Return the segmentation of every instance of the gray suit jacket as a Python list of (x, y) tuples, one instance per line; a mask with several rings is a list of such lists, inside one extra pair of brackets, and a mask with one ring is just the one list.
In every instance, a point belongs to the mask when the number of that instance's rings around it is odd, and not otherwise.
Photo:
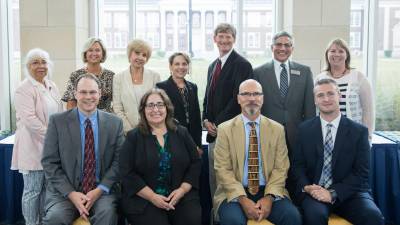
[(273, 59), (272, 61), (262, 65), (254, 69), (254, 78), (261, 83), (264, 95), (264, 103), (262, 107), (262, 114), (269, 118), (278, 122), (285, 126), (287, 137), (287, 142), (289, 150), (289, 158), (291, 153), (290, 149), (294, 147), (297, 130), (297, 126), (303, 121), (315, 116), (316, 112), (313, 95), (313, 76), (309, 67), (295, 62), (289, 61), (290, 76), (290, 80), (288, 92), (285, 99), (281, 96), (274, 69)]
[[(45, 139), (43, 152), (42, 163), (47, 183), (46, 205), (64, 199), (64, 196), (73, 191), (82, 191), (81, 175), (82, 167), (82, 153), (79, 118), (77, 108), (51, 116)], [(122, 145), (124, 140), (122, 120), (111, 114), (98, 109), (99, 154), (100, 180), (98, 184), (102, 184), (111, 190), (112, 186), (119, 180), (119, 150)]]

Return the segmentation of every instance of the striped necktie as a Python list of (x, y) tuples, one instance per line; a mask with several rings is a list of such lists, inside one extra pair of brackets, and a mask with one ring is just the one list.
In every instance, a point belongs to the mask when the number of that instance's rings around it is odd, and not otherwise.
[(91, 122), (88, 118), (85, 121), (85, 140), (84, 159), (84, 163), (83, 176), (82, 187), (83, 193), (87, 193), (95, 188), (96, 177), (95, 176), (95, 158), (94, 141), (94, 137)]
[(333, 125), (329, 123), (326, 125), (327, 131), (324, 146), (324, 159), (322, 172), (321, 177), (319, 183), (322, 187), (328, 188), (331, 186), (332, 182), (332, 159), (334, 144), (333, 145), (332, 129)]
[(284, 99), (286, 97), (288, 90), (288, 75), (285, 64), (282, 64), (280, 65), (282, 68), (280, 76), (280, 89), (281, 95)]

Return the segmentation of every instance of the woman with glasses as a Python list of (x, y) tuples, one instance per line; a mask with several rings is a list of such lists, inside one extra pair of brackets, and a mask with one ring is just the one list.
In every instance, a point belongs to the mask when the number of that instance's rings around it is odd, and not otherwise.
[(91, 37), (85, 42), (82, 52), (82, 61), (87, 64), (84, 67), (73, 72), (71, 74), (67, 84), (67, 88), (61, 100), (67, 103), (67, 109), (70, 109), (76, 107), (76, 100), (74, 94), (74, 88), (76, 80), (82, 75), (88, 73), (94, 74), (98, 78), (101, 83), (101, 97), (99, 101), (98, 108), (108, 112), (112, 112), (112, 84), (113, 80), (114, 72), (102, 67), (100, 63), (104, 63), (107, 57), (107, 52), (104, 44), (100, 38)]
[(339, 38), (331, 41), (328, 45), (325, 53), (326, 69), (316, 77), (316, 81), (323, 78), (330, 78), (336, 81), (339, 87), (341, 93), (340, 102), (340, 110), (343, 115), (367, 127), (369, 131), (369, 138), (371, 139), (374, 128), (375, 121), (374, 110), (374, 105), (371, 85), (367, 78), (359, 71), (350, 67), (350, 62), (351, 56), (347, 43)]
[(16, 125), (15, 144), (14, 144), (11, 169), (19, 171), (22, 175), (24, 183), (22, 198), (22, 211), (26, 225), (36, 225), (41, 224), (42, 209), (44, 204), (44, 195), (45, 185), (43, 168), (41, 162), (44, 141), (50, 116), (63, 110), (59, 92), (57, 86), (50, 79), (52, 64), (48, 53), (41, 49), (36, 48), (31, 50), (27, 54), (24, 69), (25, 78), (16, 90), (15, 95)]
[(125, 133), (137, 126), (139, 120), (138, 109), (140, 100), (145, 92), (155, 87), (155, 84), (160, 81), (160, 75), (153, 71), (144, 67), (150, 58), (151, 57), (152, 49), (148, 43), (139, 39), (135, 39), (128, 44), (127, 49), (127, 54), (130, 64), (129, 68), (117, 74), (114, 79), (113, 84), (113, 110), (123, 121), (124, 131)]
[(172, 104), (165, 92), (160, 89), (152, 89), (145, 93), (140, 102), (139, 109), (139, 123), (137, 127), (127, 133), (126, 139), (120, 151), (120, 170), (122, 190), (122, 196), (121, 207), (130, 224), (141, 225), (155, 224), (160, 225), (201, 225), (201, 210), (198, 191), (198, 185), (200, 170), (200, 159), (196, 150), (196, 145), (185, 127), (175, 124), (173, 117), (174, 110)]
[(173, 53), (169, 58), (169, 67), (171, 75), (167, 80), (157, 83), (156, 86), (164, 90), (170, 99), (174, 107), (174, 116), (179, 122), (179, 124), (186, 127), (196, 144), (198, 148), (199, 153), (201, 153), (201, 145), (202, 147), (201, 138), (202, 132), (200, 112), (197, 89), (197, 85), (184, 79), (187, 74), (188, 74), (190, 65), (190, 59), (188, 55), (181, 52)]

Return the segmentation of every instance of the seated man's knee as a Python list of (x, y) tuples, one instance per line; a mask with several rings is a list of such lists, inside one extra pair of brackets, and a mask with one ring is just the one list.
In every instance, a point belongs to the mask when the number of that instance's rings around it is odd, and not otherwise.
[(78, 217), (78, 213), (77, 212), (75, 213), (63, 210), (61, 208), (54, 206), (53, 206), (47, 210), (43, 219), (43, 224), (46, 225), (69, 225)]
[(224, 202), (220, 207), (218, 213), (221, 225), (246, 225), (247, 223), (247, 218), (241, 208), (240, 204), (238, 203), (229, 203)]

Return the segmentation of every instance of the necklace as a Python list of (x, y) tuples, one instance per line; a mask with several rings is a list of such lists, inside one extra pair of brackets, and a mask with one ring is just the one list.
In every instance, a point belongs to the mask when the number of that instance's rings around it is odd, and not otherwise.
[(335, 75), (335, 74), (332, 73), (332, 71), (329, 71), (332, 77), (336, 79), (338, 79), (344, 76), (347, 71), (347, 68), (345, 68), (343, 72)]

